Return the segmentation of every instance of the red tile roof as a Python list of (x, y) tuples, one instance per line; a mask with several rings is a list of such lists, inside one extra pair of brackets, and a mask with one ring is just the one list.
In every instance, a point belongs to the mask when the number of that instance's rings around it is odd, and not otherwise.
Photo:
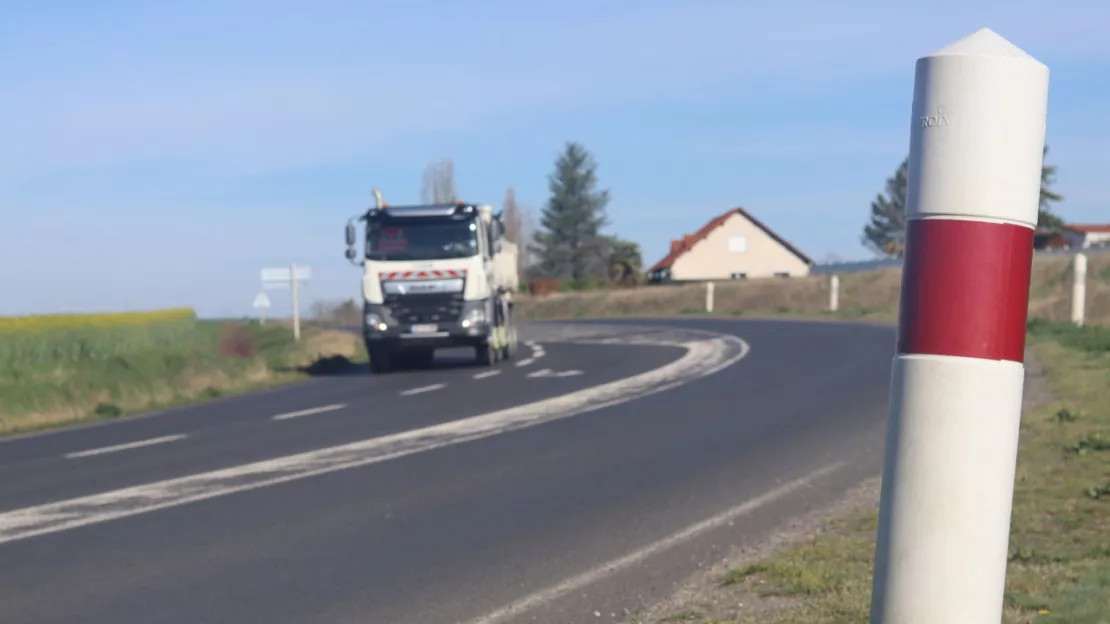
[(1064, 229), (1080, 233), (1110, 233), (1110, 224), (1067, 224), (1063, 226)]
[(807, 256), (741, 207), (736, 207), (721, 215), (714, 218), (692, 235), (684, 235), (682, 239), (671, 241), (670, 251), (665, 257), (650, 268), (647, 272), (652, 272), (662, 269), (671, 267), (680, 256), (690, 250), (696, 244), (707, 237), (711, 232), (725, 223), (732, 215), (737, 214), (741, 215), (807, 264), (812, 264), (812, 260)]

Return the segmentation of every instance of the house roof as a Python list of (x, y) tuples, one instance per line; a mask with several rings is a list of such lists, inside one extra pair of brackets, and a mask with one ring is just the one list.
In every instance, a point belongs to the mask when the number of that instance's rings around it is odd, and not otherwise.
[(662, 259), (650, 268), (647, 272), (652, 272), (671, 267), (680, 256), (689, 251), (699, 242), (707, 237), (717, 228), (721, 226), (734, 214), (738, 214), (742, 216), (808, 265), (813, 264), (812, 259), (772, 230), (741, 207), (735, 207), (727, 212), (714, 218), (692, 235), (685, 235), (679, 240), (671, 241), (670, 252)]
[(1110, 224), (1065, 224), (1063, 229), (1085, 234), (1090, 233), (1110, 233)]

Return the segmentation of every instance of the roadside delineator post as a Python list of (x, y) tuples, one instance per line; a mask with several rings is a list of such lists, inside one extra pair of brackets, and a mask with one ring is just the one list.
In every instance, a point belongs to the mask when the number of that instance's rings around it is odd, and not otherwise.
[(1071, 311), (1071, 319), (1073, 323), (1078, 326), (1083, 326), (1085, 319), (1086, 282), (1088, 259), (1085, 253), (1079, 253), (1075, 255), (1073, 263), (1073, 277)]
[(714, 299), (715, 283), (711, 281), (707, 283), (706, 292), (706, 301), (705, 305), (707, 313), (712, 313), (714, 305)]
[(1001, 622), (1024, 375), (1024, 349), (1034, 231), (1036, 227), (1047, 110), (1048, 68), (989, 29), (982, 29), (916, 62), (906, 211), (907, 223), (896, 357), (893, 366), (870, 620), (871, 624), (944, 624)]
[(839, 303), (839, 276), (835, 274), (830, 277), (829, 311), (833, 312), (838, 311)]

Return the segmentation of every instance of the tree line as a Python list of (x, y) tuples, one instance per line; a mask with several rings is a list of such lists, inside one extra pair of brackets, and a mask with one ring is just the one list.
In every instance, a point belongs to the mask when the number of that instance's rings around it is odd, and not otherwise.
[[(884, 256), (897, 257), (902, 255), (902, 237), (906, 224), (906, 200), (908, 181), (908, 156), (902, 162), (891, 177), (886, 180), (884, 193), (877, 195), (870, 207), (870, 218), (863, 230), (861, 242), (872, 251)], [(1063, 196), (1053, 191), (1052, 187), (1055, 183), (1056, 167), (1044, 164), (1041, 171), (1038, 224), (1038, 229), (1055, 230), (1063, 226), (1064, 222), (1053, 210), (1052, 205), (1063, 200)], [(1043, 157), (1047, 159), (1048, 145), (1043, 147)]]
[[(502, 206), (502, 218), (506, 227), (506, 238), (517, 245), (520, 275), (523, 280), (546, 278), (583, 282), (621, 277), (638, 277), (643, 271), (642, 253), (638, 244), (604, 232), (610, 224), (607, 211), (611, 191), (600, 187), (596, 162), (586, 148), (578, 142), (568, 141), (555, 161), (553, 170), (548, 176), (548, 196), (537, 221), (519, 205), (513, 186), (507, 189)], [(457, 199), (452, 159), (448, 158), (427, 165), (421, 184), (421, 200), (427, 203), (454, 203)]]

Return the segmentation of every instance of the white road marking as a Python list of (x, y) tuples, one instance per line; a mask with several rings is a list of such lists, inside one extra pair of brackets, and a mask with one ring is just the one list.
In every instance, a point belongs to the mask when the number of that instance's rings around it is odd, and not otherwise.
[(500, 370), (485, 371), (487, 372), (478, 373), (473, 376), (474, 379), (482, 379), (498, 375), (502, 372)]
[(248, 464), (0, 513), (0, 544), (164, 509), (372, 464), (539, 425), (620, 404), (674, 388), (715, 373), (744, 359), (751, 349), (738, 337), (693, 330), (674, 330), (658, 337), (654, 345), (682, 347), (687, 352), (675, 361), (650, 371), (552, 398), (468, 418), (389, 435)]
[(528, 358), (520, 360), (516, 363), (517, 368), (518, 367), (522, 367), (530, 365), (535, 360), (532, 358)]
[(445, 384), (434, 384), (411, 389), (400, 392), (401, 396), (410, 396), (435, 391), (444, 388)]
[(339, 410), (345, 408), (347, 404), (333, 404), (294, 412), (279, 414), (272, 417), (273, 420), (277, 421), (317, 414)]
[(536, 343), (533, 341), (527, 341), (523, 343), (528, 347), (532, 349), (536, 348)]
[(799, 479), (792, 481), (745, 502), (617, 559), (606, 562), (583, 573), (566, 579), (554, 586), (534, 593), (473, 621), (467, 624), (496, 624), (521, 615), (531, 609), (592, 584), (615, 573), (639, 564), (651, 556), (664, 552), (711, 530), (724, 526), (738, 518), (749, 514), (762, 507), (810, 485), (814, 481), (844, 466), (844, 461), (821, 468)]
[(177, 434), (127, 443), (65, 454), (65, 458), (70, 459), (87, 457), (110, 453), (160, 444), (187, 438), (187, 434)]
[(554, 374), (554, 376), (559, 377), (568, 377), (582, 375), (584, 371), (578, 370), (567, 370), (565, 371), (561, 371)]
[(552, 373), (551, 369), (545, 368), (527, 374), (527, 378), (537, 378), (550, 376)]

